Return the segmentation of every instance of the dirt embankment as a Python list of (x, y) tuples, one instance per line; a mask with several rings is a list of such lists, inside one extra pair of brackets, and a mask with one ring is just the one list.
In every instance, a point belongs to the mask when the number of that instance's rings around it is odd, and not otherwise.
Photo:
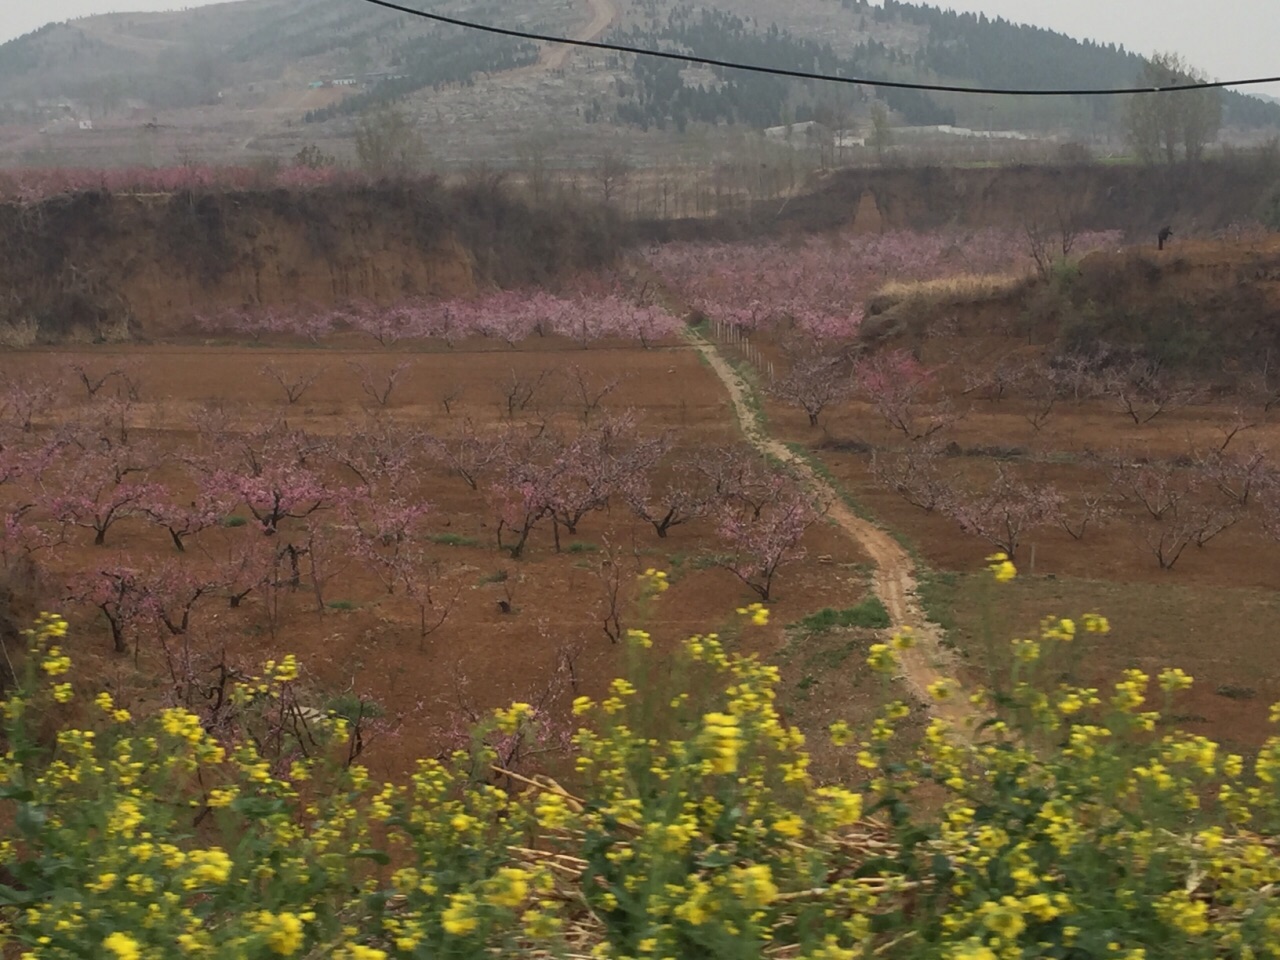
[(1023, 166), (979, 168), (933, 167), (842, 170), (825, 176), (809, 193), (778, 203), (759, 204), (753, 215), (643, 223), (640, 231), (649, 240), (747, 238), (776, 232), (842, 230), (873, 232), (895, 229), (927, 230), (945, 226), (1019, 228), (1033, 224), (1055, 228), (1061, 215), (1084, 229), (1124, 231), (1131, 238), (1152, 238), (1166, 224), (1180, 237), (1213, 230), (1256, 216), (1263, 198), (1280, 180), (1280, 159), (1265, 154), (1203, 163), (1194, 167), (1143, 167), (1135, 165)]
[(1280, 354), (1280, 236), (1257, 234), (1217, 242), (1175, 241), (1163, 252), (1150, 245), (1089, 253), (1074, 266), (1062, 269), (1049, 279), (1030, 278), (989, 296), (948, 295), (945, 289), (922, 288), (917, 296), (909, 289), (872, 299), (862, 333), (865, 342), (916, 346), (945, 328), (966, 336), (1002, 335), (1083, 355), (1094, 355), (1102, 344), (1156, 361), (1162, 365), (1212, 377), (1226, 371), (1253, 371), (1270, 366)]
[(464, 295), (480, 288), (551, 282), (564, 273), (610, 265), (621, 247), (622, 231), (614, 218), (599, 209), (532, 209), (489, 183), (451, 189), (428, 182), (415, 185), (314, 190), (136, 196), (93, 193), (53, 198), (38, 204), (0, 206), (0, 339), (14, 344), (38, 339), (158, 336), (186, 327), (195, 315), (225, 308), (324, 305), (360, 300), (386, 303), (411, 297)]

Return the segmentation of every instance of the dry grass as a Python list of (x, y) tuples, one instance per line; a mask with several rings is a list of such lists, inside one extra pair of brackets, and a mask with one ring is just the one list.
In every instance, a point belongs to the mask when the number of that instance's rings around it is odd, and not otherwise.
[(907, 281), (891, 280), (877, 290), (873, 300), (892, 305), (908, 302), (973, 302), (991, 299), (1000, 299), (1013, 295), (1026, 283), (1029, 277), (1028, 273), (1011, 272), (998, 274), (960, 274), (919, 281)]

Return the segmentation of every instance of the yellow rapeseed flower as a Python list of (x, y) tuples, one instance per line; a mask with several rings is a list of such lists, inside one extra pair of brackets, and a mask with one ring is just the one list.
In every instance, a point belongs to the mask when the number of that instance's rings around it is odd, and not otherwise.
[(650, 634), (646, 631), (639, 629), (628, 629), (626, 632), (626, 637), (630, 643), (643, 649), (650, 649), (652, 646), (652, 639)]
[(874, 671), (887, 674), (895, 671), (899, 665), (895, 655), (887, 645), (877, 643), (869, 647), (866, 662)]
[(522, 904), (528, 895), (530, 874), (526, 870), (516, 867), (502, 867), (488, 884), (486, 896), (487, 902), (495, 906), (514, 908)]
[(703, 721), (703, 738), (712, 753), (710, 769), (712, 773), (720, 774), (735, 773), (738, 768), (738, 756), (743, 743), (743, 737), (737, 716), (716, 712), (705, 714)]
[(971, 939), (953, 948), (948, 955), (949, 960), (999, 960), (999, 956), (994, 951), (977, 939)]
[(139, 943), (130, 935), (120, 932), (113, 932), (103, 940), (102, 946), (114, 954), (118, 960), (138, 960), (141, 954)]
[(804, 831), (804, 820), (796, 814), (791, 814), (774, 822), (773, 827), (774, 831), (788, 838), (795, 838), (801, 836)]
[(1159, 674), (1158, 681), (1161, 689), (1167, 692), (1174, 692), (1189, 689), (1192, 685), (1194, 679), (1179, 668), (1169, 668)]
[(1091, 613), (1087, 613), (1082, 617), (1086, 632), (1104, 634), (1109, 633), (1111, 628), (1107, 618), (1097, 614)]
[(515, 734), (523, 721), (533, 716), (534, 709), (530, 704), (522, 702), (515, 702), (508, 708), (499, 708), (495, 710), (495, 716), (499, 730), (505, 734)]
[(184, 888), (191, 889), (198, 886), (223, 884), (229, 879), (233, 866), (232, 860), (224, 850), (218, 847), (214, 847), (207, 849), (197, 849), (189, 852), (187, 862), (193, 868), (183, 883)]
[(771, 869), (767, 864), (757, 864), (743, 868), (735, 868), (730, 877), (730, 886), (738, 900), (749, 909), (758, 909), (771, 903), (777, 898), (779, 891), (773, 880)]
[(554, 914), (555, 904), (549, 901), (545, 901), (539, 904), (539, 908), (526, 910), (522, 915), (521, 919), (525, 935), (531, 938), (539, 940), (545, 940), (555, 935), (561, 926), (561, 920)]
[(284, 911), (278, 914), (264, 910), (257, 913), (253, 921), (254, 929), (259, 933), (264, 934), (267, 947), (276, 955), (289, 956), (301, 950), (305, 940), (304, 920), (313, 919), (312, 915)]
[(1017, 569), (1005, 552), (1001, 551), (986, 557), (987, 568), (993, 575), (997, 582), (1007, 582), (1015, 578), (1017, 574)]
[(475, 914), (476, 902), (475, 895), (468, 893), (456, 893), (451, 896), (449, 905), (443, 912), (441, 918), (443, 928), (446, 933), (455, 936), (460, 936), (468, 934), (474, 931), (478, 925), (478, 919)]
[(62, 675), (68, 672), (71, 666), (71, 658), (64, 654), (60, 646), (54, 645), (49, 647), (41, 664), (42, 668), (46, 674), (52, 677)]
[(1015, 898), (1005, 895), (998, 904), (992, 901), (985, 902), (978, 910), (978, 915), (984, 926), (1005, 941), (1014, 941), (1027, 926), (1022, 914), (1022, 904)]
[(645, 592), (652, 594), (664, 592), (670, 587), (667, 572), (648, 567), (640, 577)]
[(1011, 645), (1014, 658), (1022, 663), (1033, 663), (1040, 659), (1041, 649), (1039, 642), (1029, 639), (1015, 639)]
[(828, 731), (833, 744), (838, 747), (842, 747), (848, 744), (853, 738), (853, 732), (846, 721), (840, 720), (830, 725)]
[(842, 787), (836, 786), (821, 787), (815, 792), (823, 800), (826, 811), (831, 815), (832, 819), (837, 826), (846, 826), (854, 824), (861, 819), (863, 806), (862, 797)]

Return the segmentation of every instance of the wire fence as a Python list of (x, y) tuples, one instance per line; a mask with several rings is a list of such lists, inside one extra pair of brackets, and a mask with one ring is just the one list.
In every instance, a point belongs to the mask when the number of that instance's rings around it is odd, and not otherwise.
[(772, 383), (775, 378), (774, 365), (751, 340), (746, 331), (740, 327), (715, 318), (709, 318), (709, 330), (716, 343), (731, 350), (740, 358), (751, 364), (758, 374)]

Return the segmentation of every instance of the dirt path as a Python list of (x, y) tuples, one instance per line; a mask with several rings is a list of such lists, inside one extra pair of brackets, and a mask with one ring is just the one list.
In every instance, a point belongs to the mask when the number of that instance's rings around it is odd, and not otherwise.
[[(619, 10), (614, 0), (587, 0), (592, 12), (592, 19), (588, 24), (573, 34), (572, 39), (584, 41), (593, 41), (600, 37), (609, 27), (619, 15)], [(546, 70), (562, 69), (575, 48), (560, 44), (548, 44), (543, 47), (539, 59), (539, 67)]]
[(894, 625), (911, 627), (917, 641), (913, 647), (899, 654), (903, 669), (902, 678), (910, 690), (931, 712), (959, 729), (972, 726), (976, 713), (965, 695), (955, 684), (949, 698), (938, 702), (927, 689), (938, 680), (955, 677), (954, 660), (941, 643), (941, 631), (925, 617), (915, 591), (914, 565), (908, 552), (885, 531), (856, 515), (842, 500), (837, 490), (784, 444), (761, 431), (747, 401), (747, 388), (738, 374), (710, 341), (691, 331), (687, 335), (727, 389), (744, 436), (759, 450), (792, 466), (831, 505), (828, 515), (866, 552), (874, 564), (873, 590), (885, 606)]

